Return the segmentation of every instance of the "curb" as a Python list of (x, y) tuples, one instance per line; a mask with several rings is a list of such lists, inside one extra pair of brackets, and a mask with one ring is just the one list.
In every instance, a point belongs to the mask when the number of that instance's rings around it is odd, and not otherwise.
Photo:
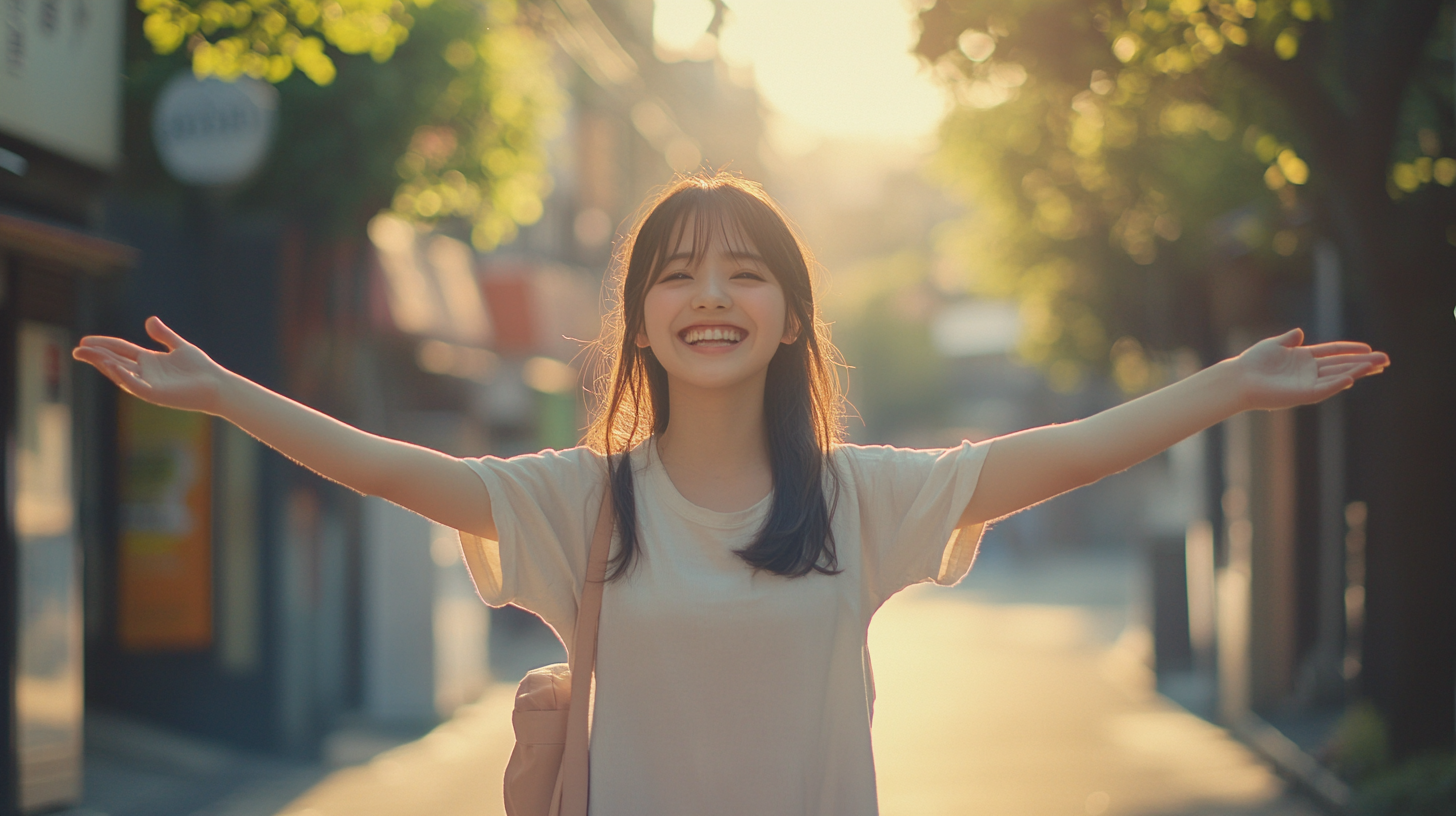
[(1228, 726), (1230, 732), (1272, 765), (1277, 772), (1313, 798), (1322, 809), (1333, 816), (1352, 816), (1353, 795), (1350, 786), (1282, 733), (1257, 715), (1248, 714)]

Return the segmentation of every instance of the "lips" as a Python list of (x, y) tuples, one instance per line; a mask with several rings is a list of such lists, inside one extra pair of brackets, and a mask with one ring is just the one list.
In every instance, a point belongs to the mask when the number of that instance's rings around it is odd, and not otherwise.
[(746, 338), (747, 332), (735, 326), (720, 325), (718, 326), (692, 326), (680, 333), (680, 337), (688, 344), (694, 346), (729, 346), (737, 344)]

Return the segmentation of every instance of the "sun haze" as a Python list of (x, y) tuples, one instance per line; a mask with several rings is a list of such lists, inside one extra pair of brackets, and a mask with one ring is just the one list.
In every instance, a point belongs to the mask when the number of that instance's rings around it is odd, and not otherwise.
[[(752, 66), (761, 95), (782, 121), (779, 130), (802, 131), (823, 138), (880, 140), (922, 145), (934, 131), (945, 109), (945, 97), (910, 51), (917, 34), (912, 8), (903, 0), (732, 0), (721, 34), (720, 53), (727, 63)], [(653, 35), (664, 51), (693, 52), (714, 13), (709, 0), (656, 0)]]

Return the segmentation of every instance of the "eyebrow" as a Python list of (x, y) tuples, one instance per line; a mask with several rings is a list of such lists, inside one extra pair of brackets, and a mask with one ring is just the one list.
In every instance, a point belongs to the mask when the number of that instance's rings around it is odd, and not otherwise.
[[(757, 252), (745, 251), (737, 251), (731, 250), (726, 253), (731, 260), (740, 261), (752, 261), (767, 265), (763, 258)], [(676, 261), (683, 260), (692, 260), (693, 252), (677, 252), (667, 257), (663, 263), (664, 267)]]

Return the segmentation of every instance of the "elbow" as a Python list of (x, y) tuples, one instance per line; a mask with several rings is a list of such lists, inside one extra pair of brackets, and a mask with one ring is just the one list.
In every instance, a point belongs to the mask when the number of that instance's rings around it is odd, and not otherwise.
[(1061, 453), (1065, 457), (1063, 473), (1067, 481), (1063, 488), (1063, 492), (1092, 484), (1124, 468), (1117, 467), (1098, 440), (1089, 438), (1088, 429), (1075, 427), (1075, 423), (1068, 426), (1069, 433)]
[(364, 469), (360, 475), (345, 486), (364, 496), (377, 497), (388, 499), (395, 494), (397, 480), (395, 471), (390, 468)]
[(1070, 463), (1066, 471), (1066, 483), (1061, 486), (1061, 492), (1066, 492), (1095, 483), (1108, 474), (1099, 469), (1093, 462), (1078, 461), (1074, 463)]
[(380, 439), (361, 452), (361, 459), (353, 470), (355, 477), (348, 486), (363, 495), (382, 498), (398, 504), (411, 487), (420, 481), (418, 475), (410, 473), (414, 463), (407, 455), (408, 448), (402, 443)]

